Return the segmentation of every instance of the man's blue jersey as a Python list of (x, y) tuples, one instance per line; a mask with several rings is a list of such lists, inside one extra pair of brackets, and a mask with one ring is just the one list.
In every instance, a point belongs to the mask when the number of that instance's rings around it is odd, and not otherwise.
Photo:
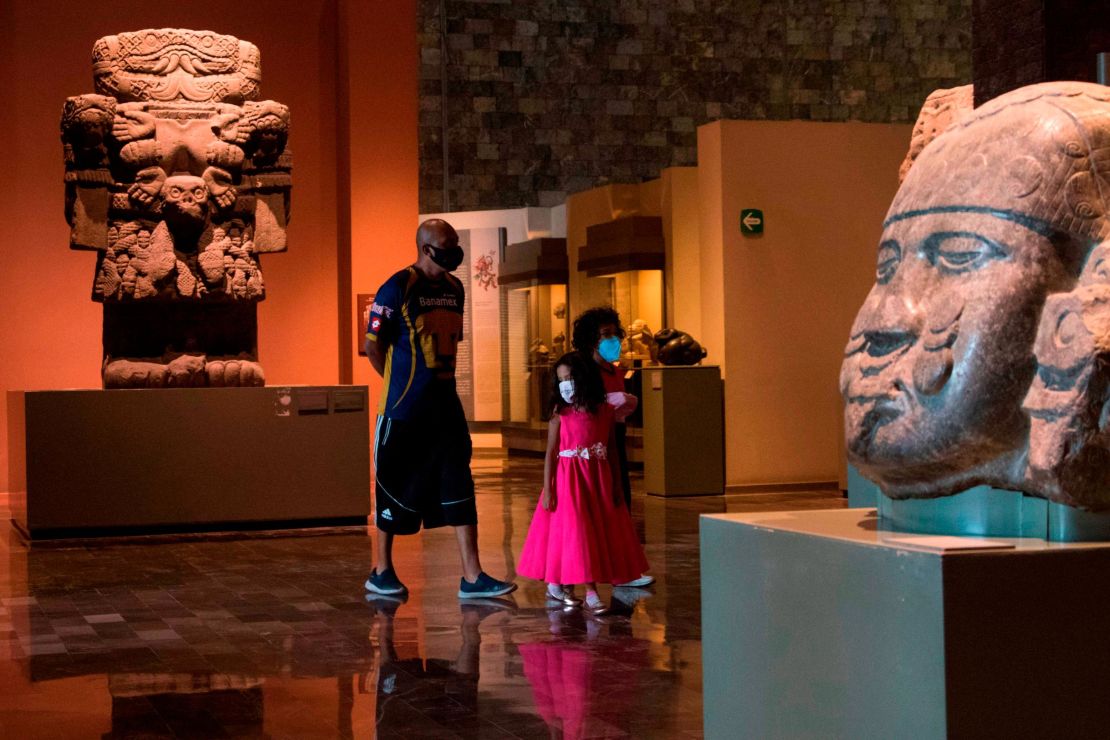
[(378, 291), (370, 311), (367, 339), (388, 347), (385, 362), (385, 390), (378, 407), (378, 414), (392, 419), (406, 419), (421, 411), (421, 405), (430, 384), (437, 381), (452, 381), (454, 377), (457, 346), (463, 335), (464, 290), (460, 281), (448, 273), (439, 281), (430, 280), (411, 266), (390, 277)]

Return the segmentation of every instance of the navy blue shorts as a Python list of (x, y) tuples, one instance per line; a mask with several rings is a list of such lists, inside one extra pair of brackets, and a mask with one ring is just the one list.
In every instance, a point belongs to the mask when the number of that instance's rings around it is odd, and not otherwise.
[(470, 468), (472, 445), (463, 409), (452, 386), (450, 394), (442, 393), (415, 418), (405, 420), (378, 417), (375, 441), (375, 521), (380, 530), (394, 534), (413, 534), (424, 528), (477, 524), (474, 483)]

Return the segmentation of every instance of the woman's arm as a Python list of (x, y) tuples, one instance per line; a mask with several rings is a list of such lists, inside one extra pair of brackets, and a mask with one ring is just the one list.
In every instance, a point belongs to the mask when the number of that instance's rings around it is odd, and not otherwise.
[(549, 431), (544, 466), (544, 484), (541, 496), (541, 506), (548, 511), (554, 511), (557, 504), (557, 499), (555, 481), (555, 473), (560, 435), (560, 418), (558, 414), (554, 414), (549, 423)]

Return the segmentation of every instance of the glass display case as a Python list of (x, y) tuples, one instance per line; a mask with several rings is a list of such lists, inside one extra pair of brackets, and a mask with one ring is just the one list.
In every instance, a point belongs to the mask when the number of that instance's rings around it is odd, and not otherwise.
[[(662, 328), (666, 314), (664, 274), (666, 250), (661, 217), (635, 215), (593, 225), (587, 228), (587, 244), (579, 251), (578, 270), (585, 275), (578, 293), (583, 309), (590, 306), (609, 305), (618, 310), (626, 333), (621, 362), (626, 371), (625, 390), (643, 400), (641, 368), (655, 363), (653, 333)], [(629, 460), (642, 460), (639, 431), (642, 424), (642, 408), (627, 419), (629, 430)]]
[(508, 338), (508, 357), (505, 365), (508, 390), (506, 422), (546, 421), (550, 412), (553, 364), (569, 347), (569, 331), (566, 302), (567, 287), (564, 283), (507, 289), (506, 333)]
[(559, 238), (541, 238), (507, 246), (503, 252), (501, 265), (502, 315), (502, 382), (503, 396), (502, 433), (503, 443), (509, 450), (543, 451), (546, 444), (546, 423), (551, 407), (553, 363), (570, 348), (567, 302), (567, 263), (566, 240)]
[(663, 327), (664, 307), (664, 293), (663, 270), (634, 270), (587, 278), (585, 292), (589, 305), (609, 305), (618, 311), (626, 332), (622, 350), (622, 363), (629, 369), (655, 363), (653, 333)]

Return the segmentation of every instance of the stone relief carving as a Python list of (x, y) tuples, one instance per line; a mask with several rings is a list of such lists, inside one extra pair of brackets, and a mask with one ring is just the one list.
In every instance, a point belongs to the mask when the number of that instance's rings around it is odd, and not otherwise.
[(1110, 144), (1110, 88), (1086, 83), (1056, 82), (1022, 88), (992, 100), (957, 121), (921, 151), (890, 206), (879, 246), (876, 281), (853, 325), (840, 374), (849, 461), (893, 498), (925, 498), (954, 494), (980, 483), (1021, 492), (1089, 510), (1110, 510)]
[(912, 132), (910, 147), (899, 169), (899, 182), (902, 182), (924, 147), (954, 123), (964, 119), (974, 108), (974, 85), (970, 85), (936, 90), (928, 96), (919, 113)]
[(285, 251), (291, 187), (291, 154), (288, 150), (289, 110), (278, 102), (258, 99), (261, 78), (259, 50), (248, 42), (209, 31), (151, 29), (102, 37), (93, 47), (94, 93), (68, 98), (63, 109), (61, 130), (65, 162), (66, 217), (71, 227), (71, 248), (98, 251), (92, 299), (104, 303), (105, 388), (265, 384), (257, 356), (256, 304), (266, 296), (259, 254)]

